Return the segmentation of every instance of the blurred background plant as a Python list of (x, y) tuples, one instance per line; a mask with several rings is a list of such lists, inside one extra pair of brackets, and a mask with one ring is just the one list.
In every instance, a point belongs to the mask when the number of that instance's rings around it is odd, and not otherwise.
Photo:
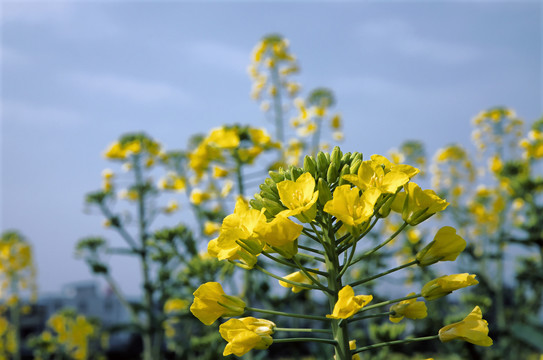
[[(222, 356), (224, 345), (218, 332), (218, 325), (205, 327), (187, 311), (199, 284), (220, 280), (229, 294), (237, 294), (255, 306), (270, 309), (286, 305), (292, 312), (312, 314), (329, 305), (328, 301), (307, 291), (295, 292), (271, 282), (267, 276), (248, 274), (241, 277), (237, 268), (208, 255), (204, 246), (218, 234), (224, 217), (231, 212), (238, 197), (252, 195), (267, 209), (275, 211), (277, 205), (270, 201), (271, 181), (260, 184), (270, 170), (287, 169), (292, 165), (302, 167), (304, 155), (314, 155), (343, 139), (343, 118), (332, 110), (338, 101), (330, 89), (318, 87), (303, 96), (302, 86), (292, 78), (300, 72), (300, 66), (286, 39), (276, 33), (262, 38), (253, 51), (248, 71), (253, 83), (251, 95), (271, 122), (271, 133), (262, 128), (239, 124), (222, 125), (204, 134), (192, 136), (186, 150), (165, 150), (160, 143), (144, 133), (127, 133), (109, 146), (103, 156), (115, 164), (116, 170), (104, 169), (102, 189), (88, 194), (85, 203), (104, 217), (104, 226), (118, 234), (114, 240), (95, 235), (80, 240), (75, 253), (88, 264), (93, 273), (103, 278), (130, 313), (131, 322), (108, 329), (98, 330), (98, 325), (72, 312), (63, 312), (52, 318), (87, 329), (76, 339), (98, 341), (94, 334), (127, 331), (142, 335), (143, 359), (216, 359)], [(484, 352), (465, 342), (433, 345), (429, 343), (400, 344), (367, 352), (372, 359), (416, 359), (433, 356), (437, 359), (536, 359), (543, 351), (542, 303), (543, 279), (543, 240), (541, 159), (543, 155), (543, 118), (532, 124), (527, 133), (512, 109), (497, 107), (481, 112), (474, 120), (473, 139), (476, 151), (454, 143), (439, 150), (430, 165), (423, 142), (411, 140), (392, 150), (388, 156), (393, 164), (409, 164), (420, 169), (419, 178), (432, 183), (432, 187), (451, 204), (441, 217), (442, 221), (452, 222), (468, 243), (467, 254), (455, 267), (422, 268), (415, 272), (407, 268), (407, 279), (389, 277), (383, 286), (369, 280), (361, 289), (379, 299), (388, 299), (390, 292), (419, 288), (432, 279), (455, 270), (476, 274), (480, 284), (461, 296), (444, 297), (428, 303), (428, 320), (423, 322), (396, 323), (369, 319), (366, 326), (353, 327), (353, 337), (360, 339), (358, 344), (386, 342), (408, 334), (415, 336), (433, 333), (445, 323), (460, 320), (478, 303), (490, 324), (490, 335), (496, 343)], [(29, 243), (14, 231), (2, 234), (0, 257), (3, 307), (0, 322), (0, 357), (18, 359), (20, 344), (17, 327), (21, 293), (27, 292), (33, 301), (35, 297), (34, 271)], [(409, 261), (431, 240), (435, 227), (408, 228), (375, 256), (344, 273), (349, 282)], [(132, 301), (123, 294), (111, 268), (115, 256), (131, 256), (139, 262), (143, 280), (141, 300)], [(30, 342), (38, 359), (61, 353), (70, 358), (98, 358), (98, 352), (81, 357), (83, 345), (71, 346), (49, 321), (50, 329)], [(243, 359), (280, 358), (285, 359), (322, 358), (327, 344), (284, 344), (268, 351), (244, 354)], [(400, 228), (401, 215), (392, 213), (367, 238), (377, 242)], [(276, 265), (271, 259), (259, 257), (259, 267), (274, 273)], [(289, 319), (284, 326), (303, 328), (308, 325), (306, 319)], [(317, 263), (308, 257), (300, 260), (307, 269)]]

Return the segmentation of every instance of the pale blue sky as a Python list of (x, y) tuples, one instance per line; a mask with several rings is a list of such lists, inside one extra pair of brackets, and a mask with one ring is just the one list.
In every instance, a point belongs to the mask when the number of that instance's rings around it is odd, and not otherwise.
[[(346, 139), (343, 149), (367, 153), (383, 153), (407, 139), (423, 139), (430, 153), (449, 142), (469, 143), (471, 117), (482, 109), (497, 105), (511, 106), (528, 122), (542, 115), (541, 58), (542, 9), (541, 2), (319, 2), (239, 3), (229, 2), (45, 2), (3, 1), (1, 5), (2, 167), (2, 229), (17, 228), (35, 244), (41, 291), (55, 291), (68, 282), (90, 278), (86, 265), (73, 257), (74, 242), (83, 236), (103, 233), (100, 217), (83, 214), (83, 194), (100, 186), (100, 170), (109, 165), (99, 156), (105, 147), (122, 133), (142, 129), (172, 149), (183, 147), (190, 134), (208, 131), (211, 127), (234, 122), (267, 125), (257, 104), (249, 100), (250, 81), (245, 71), (251, 49), (263, 35), (276, 31), (291, 40), (291, 51), (299, 57), (302, 71), (297, 78), (306, 90), (319, 86), (331, 87), (337, 95), (337, 108), (344, 115)], [(138, 283), (133, 264), (122, 262), (114, 270), (128, 293), (137, 293)]]

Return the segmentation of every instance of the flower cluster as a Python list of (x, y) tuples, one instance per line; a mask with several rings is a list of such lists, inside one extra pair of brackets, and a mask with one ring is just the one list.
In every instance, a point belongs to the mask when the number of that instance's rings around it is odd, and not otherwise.
[[(424, 302), (416, 301), (419, 296), (431, 301), (446, 295), (457, 289), (477, 284), (474, 275), (464, 274), (451, 275), (438, 278), (425, 285), (419, 294), (410, 294), (406, 297), (369, 305), (373, 299), (372, 294), (356, 294), (355, 287), (400, 269), (415, 265), (426, 267), (441, 261), (454, 261), (467, 245), (453, 227), (445, 226), (436, 233), (434, 239), (418, 252), (412, 261), (389, 271), (364, 278), (358, 278), (346, 285), (346, 272), (350, 267), (374, 254), (389, 243), (407, 226), (416, 226), (447, 207), (448, 203), (432, 190), (424, 190), (411, 180), (420, 170), (409, 165), (394, 163), (381, 155), (374, 155), (364, 161), (361, 153), (343, 154), (337, 146), (330, 154), (321, 152), (316, 157), (306, 156), (303, 168), (291, 166), (288, 170), (272, 171), (250, 203), (238, 198), (234, 212), (223, 220), (218, 237), (208, 243), (209, 254), (220, 260), (226, 260), (246, 270), (255, 269), (278, 280), (281, 286), (290, 287), (295, 292), (306, 290), (320, 290), (329, 298), (330, 312), (318, 316), (286, 313), (249, 307), (239, 298), (226, 295), (218, 283), (206, 283), (194, 293), (195, 299), (191, 309), (194, 315), (208, 325), (220, 317), (242, 316), (246, 311), (329, 321), (331, 329), (321, 331), (331, 333), (333, 338), (305, 338), (299, 341), (327, 342), (334, 345), (336, 359), (349, 359), (354, 355), (371, 347), (351, 349), (347, 319), (351, 322), (361, 320), (367, 317), (354, 315), (390, 304), (394, 304), (388, 313), (373, 315), (368, 317), (388, 316), (393, 323), (405, 318), (416, 319), (425, 318), (427, 311)], [(267, 348), (273, 342), (296, 341), (292, 339), (271, 339), (272, 332), (290, 330), (276, 327), (265, 321), (252, 318), (230, 320), (221, 326), (221, 335), (229, 342), (224, 354), (243, 354), (250, 350)], [(391, 212), (399, 214), (404, 222), (398, 230), (385, 241), (360, 253), (356, 247), (368, 246), (362, 239), (369, 233), (379, 220), (388, 217)], [(275, 275), (262, 257), (298, 271), (285, 276)], [(301, 264), (308, 259), (320, 265), (315, 268)], [(471, 340), (472, 334), (457, 337)], [(254, 321), (262, 325), (251, 327)], [(448, 341), (448, 337), (440, 337), (442, 341)]]

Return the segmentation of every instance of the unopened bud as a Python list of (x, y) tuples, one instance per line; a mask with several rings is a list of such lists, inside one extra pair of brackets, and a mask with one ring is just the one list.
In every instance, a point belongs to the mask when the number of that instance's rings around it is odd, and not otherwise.
[(319, 178), (317, 188), (318, 186), (319, 196), (318, 201), (323, 207), (328, 201), (332, 200), (333, 196), (330, 190), (328, 183), (323, 178)]

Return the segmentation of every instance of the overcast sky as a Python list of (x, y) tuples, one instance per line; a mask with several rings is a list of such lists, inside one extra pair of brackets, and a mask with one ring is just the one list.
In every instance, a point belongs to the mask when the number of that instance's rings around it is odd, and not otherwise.
[[(470, 120), (478, 111), (498, 104), (513, 107), (528, 123), (542, 115), (541, 58), (542, 10), (540, 2), (386, 2), (287, 2), (254, 4), (243, 2), (27, 2), (19, 0), (1, 3), (1, 132), (1, 191), (2, 229), (18, 228), (35, 246), (41, 292), (58, 291), (63, 284), (92, 278), (83, 262), (73, 258), (74, 243), (83, 236), (106, 233), (101, 228), (102, 218), (83, 214), (83, 194), (100, 186), (100, 171), (110, 165), (100, 156), (106, 146), (124, 132), (143, 130), (170, 148), (183, 148), (190, 134), (208, 131), (211, 127), (234, 122), (265, 126), (264, 116), (249, 96), (251, 84), (246, 72), (251, 50), (264, 34), (279, 32), (290, 40), (292, 52), (300, 59), (302, 72), (297, 78), (306, 90), (319, 86), (332, 87), (345, 122), (345, 150), (368, 154), (385, 153), (406, 139), (424, 140), (430, 153), (447, 144), (456, 142), (469, 144)], [(121, 261), (114, 270), (127, 293), (136, 294), (140, 282), (133, 264)]]

